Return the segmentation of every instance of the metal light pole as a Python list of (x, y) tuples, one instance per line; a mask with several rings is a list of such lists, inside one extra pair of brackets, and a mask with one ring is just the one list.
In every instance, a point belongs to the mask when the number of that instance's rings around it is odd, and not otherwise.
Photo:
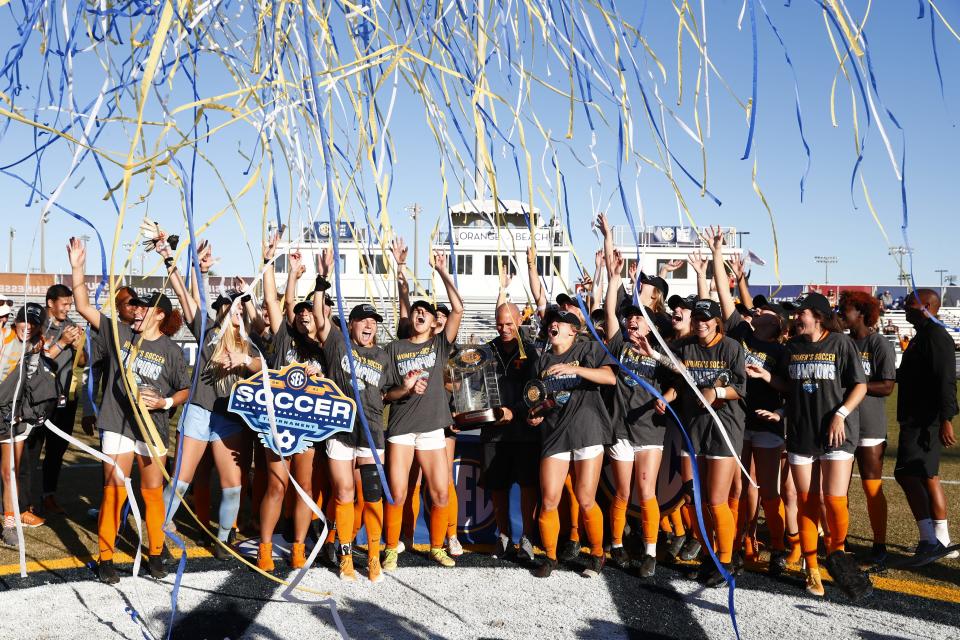
[(909, 284), (910, 277), (905, 271), (903, 265), (904, 256), (911, 254), (912, 250), (904, 246), (892, 246), (888, 251), (888, 255), (892, 256), (896, 261), (899, 269), (898, 278), (898, 284), (902, 285)]
[(815, 256), (815, 260), (817, 263), (824, 264), (825, 272), (825, 279), (824, 284), (829, 284), (829, 265), (834, 264), (838, 262), (838, 256)]
[(9, 229), (9, 243), (8, 266), (8, 272), (11, 273), (13, 272), (13, 253), (14, 241), (16, 232), (15, 228), (11, 226)]
[(939, 274), (940, 278), (940, 293), (941, 301), (944, 297), (944, 275), (950, 270), (946, 269), (936, 269), (935, 272)]
[(45, 262), (45, 227), (48, 220), (48, 214), (43, 216), (40, 227), (40, 263), (39, 268), (41, 273), (46, 273)]
[(737, 239), (737, 247), (742, 249), (743, 246), (742, 241), (742, 236), (750, 235), (751, 231), (738, 231), (734, 233), (736, 233)]
[(419, 215), (422, 211), (422, 207), (416, 202), (404, 208), (407, 211), (414, 224), (414, 236), (413, 240), (414, 258), (414, 268), (413, 266), (415, 286), (414, 291), (419, 283), (418, 270), (419, 263), (418, 256), (418, 240), (419, 236), (418, 229), (418, 223)]

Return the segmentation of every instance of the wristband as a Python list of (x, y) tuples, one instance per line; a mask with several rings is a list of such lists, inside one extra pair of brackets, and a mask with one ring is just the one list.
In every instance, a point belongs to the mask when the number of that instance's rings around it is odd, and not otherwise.
[(241, 303), (244, 304), (252, 301), (252, 296), (248, 293), (244, 294), (240, 298)]
[(328, 290), (331, 286), (329, 282), (324, 275), (317, 275), (315, 283), (314, 292), (322, 292)]
[(164, 263), (168, 269), (174, 267), (174, 257), (172, 256), (166, 256), (168, 257), (164, 258)]
[(173, 406), (173, 400), (171, 397), (167, 397), (164, 401), (164, 409), (165, 411), (169, 411)]
[(844, 419), (849, 415), (850, 411), (844, 405), (840, 405), (842, 406), (836, 410), (835, 414), (841, 418)]
[(725, 387), (715, 387), (715, 394), (716, 398), (721, 400), (726, 399), (727, 394)]
[(268, 258), (264, 258), (263, 260), (263, 264), (265, 265), (269, 265), (270, 264), (272, 259)]

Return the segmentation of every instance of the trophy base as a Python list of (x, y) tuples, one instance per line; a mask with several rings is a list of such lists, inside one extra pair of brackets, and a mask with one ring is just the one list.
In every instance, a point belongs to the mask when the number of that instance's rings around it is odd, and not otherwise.
[(496, 422), (498, 418), (496, 411), (492, 408), (472, 411), (457, 414), (454, 418), (454, 420), (458, 428), (471, 427), (487, 423)]

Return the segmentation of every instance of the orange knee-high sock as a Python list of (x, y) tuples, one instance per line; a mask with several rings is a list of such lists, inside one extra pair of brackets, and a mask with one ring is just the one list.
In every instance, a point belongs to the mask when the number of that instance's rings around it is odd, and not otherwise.
[(800, 542), (800, 537), (799, 533), (794, 533), (790, 534), (787, 534), (787, 542), (790, 547), (790, 550), (787, 557), (787, 562), (793, 564), (798, 563), (801, 557), (802, 549)]
[(365, 502), (360, 491), (357, 490), (354, 503), (354, 510), (353, 529), (351, 539), (355, 540), (360, 528), (363, 524), (362, 515), (364, 511)]
[(447, 531), (448, 520), (447, 513), (448, 506), (443, 506), (431, 505), (429, 519), (429, 529), (430, 545), (432, 549), (441, 548)]
[(149, 555), (154, 556), (159, 555), (162, 551), (164, 543), (164, 537), (163, 524), (165, 513), (163, 498), (163, 487), (158, 487), (150, 489), (141, 487), (141, 492), (145, 505), (145, 517), (149, 546)]
[(421, 489), (421, 483), (416, 483), (408, 494), (403, 505), (401, 535), (403, 538), (413, 540), (420, 511)]
[[(727, 503), (732, 515), (734, 524), (734, 540), (733, 544), (735, 549), (740, 549), (746, 532), (749, 518), (745, 512), (741, 512), (741, 501), (737, 498), (729, 498)], [(747, 499), (743, 501), (744, 509), (750, 503)]]
[(660, 511), (658, 502), (656, 498), (653, 498), (642, 501), (641, 508), (642, 527), (644, 542), (648, 544), (656, 544), (658, 537), (658, 523)]
[(722, 503), (717, 505), (710, 505), (710, 511), (714, 524), (716, 545), (716, 549), (719, 560), (723, 563), (729, 563), (732, 558), (732, 553), (736, 528), (735, 519), (728, 503)]
[(843, 551), (845, 547), (845, 541), (847, 536), (849, 525), (849, 521), (848, 500), (847, 496), (825, 496), (825, 500), (826, 512), (831, 535), (830, 539), (830, 543), (827, 550), (828, 554), (837, 551)]
[(778, 497), (770, 498), (761, 499), (762, 506), (770, 538), (770, 544), (772, 549), (778, 551), (784, 551), (784, 526), (782, 500)]
[(379, 557), (383, 527), (383, 502), (382, 499), (375, 502), (364, 502), (363, 523), (366, 529), (368, 544), (368, 557), (373, 558)]
[(340, 545), (352, 544), (353, 540), (352, 536), (354, 529), (354, 503), (337, 500), (335, 502), (335, 517)]
[(338, 505), (338, 501), (330, 498), (327, 503), (324, 513), (326, 519), (328, 523), (328, 531), (326, 539), (326, 543), (333, 543), (339, 533)]
[(862, 484), (866, 497), (868, 514), (873, 534), (873, 542), (883, 544), (886, 542), (886, 535), (888, 511), (887, 501), (883, 491), (881, 479), (863, 479)]
[(661, 516), (659, 524), (660, 530), (667, 534), (672, 534), (673, 532), (670, 517), (667, 513)]
[(455, 484), (451, 481), (448, 486), (448, 500), (447, 511), (448, 517), (446, 535), (449, 539), (457, 536), (458, 529), (459, 509), (459, 503)]
[(583, 515), (585, 527), (591, 555), (598, 557), (604, 556), (603, 543), (603, 525), (604, 515), (598, 504), (595, 503), (589, 510), (585, 510)]
[(537, 518), (537, 513), (539, 502), (539, 497), (537, 487), (521, 487), (520, 492), (520, 504), (523, 527), (523, 534), (533, 541), (536, 541), (538, 529)]
[[(684, 515), (683, 519), (685, 524), (687, 525), (687, 529), (700, 544), (705, 546), (704, 532), (700, 528), (696, 515), (696, 511), (692, 503), (684, 503), (681, 509)], [(709, 538), (710, 518), (705, 513), (704, 522), (708, 529), (707, 533)]]
[(677, 507), (670, 512), (669, 516), (673, 529), (674, 536), (685, 536), (687, 528), (681, 508)]
[(627, 501), (616, 495), (610, 508), (611, 541), (614, 546), (622, 546), (623, 533), (626, 525)]
[(580, 535), (579, 529), (580, 523), (580, 506), (575, 494), (571, 476), (568, 474), (565, 480), (564, 487), (564, 493), (567, 500), (568, 511), (570, 522), (569, 539), (573, 541), (580, 541)]
[(541, 541), (547, 557), (555, 561), (557, 557), (557, 547), (560, 529), (560, 521), (558, 509), (550, 510), (541, 509), (539, 516), (539, 526)]
[(810, 494), (806, 492), (798, 492), (797, 496), (798, 504), (798, 519), (800, 548), (808, 569), (818, 568), (817, 549), (819, 536), (818, 531), (818, 523), (820, 516), (820, 501), (819, 494)]
[(108, 485), (103, 487), (103, 496), (100, 508), (98, 526), (99, 560), (104, 561), (112, 560), (114, 554), (116, 538), (118, 531), (122, 506), (127, 497), (125, 487), (121, 486)]
[(197, 477), (200, 482), (192, 486), (194, 510), (198, 520), (206, 527), (210, 521), (211, 511), (211, 486), (209, 482), (209, 474), (199, 474)]
[[(404, 509), (404, 503), (394, 504), (387, 503), (384, 508), (385, 512), (385, 526), (384, 530), (387, 549), (396, 549), (401, 536), (401, 532)], [(368, 530), (368, 536), (370, 535)]]

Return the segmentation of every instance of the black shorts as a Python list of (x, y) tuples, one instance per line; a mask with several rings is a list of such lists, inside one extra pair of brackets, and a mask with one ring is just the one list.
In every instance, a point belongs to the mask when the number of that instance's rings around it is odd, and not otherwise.
[(499, 441), (483, 443), (483, 460), (479, 486), (487, 490), (507, 490), (514, 484), (524, 487), (534, 487), (539, 485), (540, 444), (535, 442), (516, 442)]
[(895, 467), (894, 474), (922, 478), (931, 478), (939, 475), (939, 468), (942, 445), (939, 432), (940, 426), (938, 422), (924, 427), (901, 425), (899, 436), (897, 457)]
[[(697, 456), (720, 457), (730, 457), (734, 455), (724, 439), (716, 423), (711, 418), (708, 424), (702, 420), (697, 421), (694, 426), (689, 428), (689, 435), (694, 447)], [(738, 456), (742, 452), (745, 428), (743, 424), (725, 424), (724, 428), (735, 451)], [(688, 453), (685, 446), (683, 451)]]

